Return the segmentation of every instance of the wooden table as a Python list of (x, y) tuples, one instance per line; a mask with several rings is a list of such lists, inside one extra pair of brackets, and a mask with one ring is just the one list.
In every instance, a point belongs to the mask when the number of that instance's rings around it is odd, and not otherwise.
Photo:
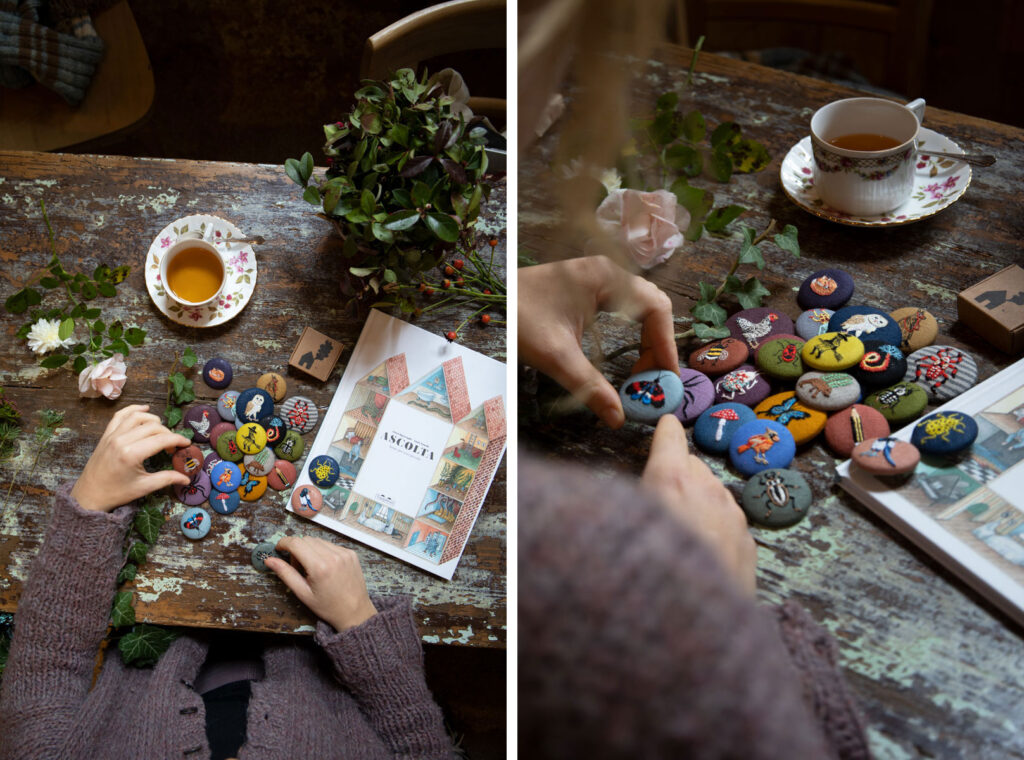
[[(752, 529), (758, 545), (758, 596), (766, 603), (792, 598), (803, 604), (838, 639), (845, 671), (867, 714), (871, 744), (879, 758), (1024, 758), (1024, 657), (1020, 630), (952, 575), (833, 484), (836, 459), (821, 442), (801, 451), (795, 466), (809, 476), (818, 499), (813, 514), (800, 524), (785, 531)], [(870, 229), (841, 226), (815, 217), (790, 203), (779, 183), (779, 166), (789, 148), (808, 133), (809, 116), (820, 106), (852, 92), (815, 80), (706, 54), (701, 56), (692, 88), (682, 92), (682, 102), (700, 110), (712, 125), (731, 119), (768, 147), (773, 163), (758, 175), (735, 175), (729, 184), (693, 181), (716, 194), (716, 207), (735, 202), (750, 209), (739, 222), (762, 230), (771, 218), (798, 227), (803, 256), (799, 260), (765, 245), (769, 265), (760, 278), (773, 293), (767, 304), (798, 316), (793, 289), (812, 271), (834, 265), (852, 272), (856, 282), (855, 302), (890, 310), (907, 305), (924, 305), (939, 319), (941, 339), (968, 350), (978, 359), (982, 379), (1012, 362), (957, 320), (956, 293), (1021, 258), (1024, 223), (1022, 129), (928, 108), (925, 124), (957, 141), (966, 151), (996, 154), (995, 167), (975, 170), (973, 182), (961, 200), (932, 218), (903, 227)], [(528, 385), (520, 394), (520, 444), (554, 457), (585, 462), (596, 471), (640, 472), (649, 450), (650, 428), (634, 424), (611, 432), (586, 411), (547, 421), (534, 411), (548, 388), (529, 373), (521, 373)], [(579, 254), (558, 240), (549, 166), (555, 135), (543, 138), (519, 163), (520, 248), (542, 260)], [(738, 249), (736, 242), (703, 237), (648, 276), (671, 296), (677, 316), (689, 315), (701, 279), (718, 284)], [(652, 112), (655, 97), (682, 84), (691, 52), (676, 49), (661, 52), (642, 74), (637, 95)], [(605, 353), (638, 339), (636, 327), (609, 317), (599, 320)], [(606, 365), (604, 373), (616, 383), (627, 377), (635, 352)], [(743, 482), (719, 460), (707, 460), (736, 493)], [(682, 357), (697, 345), (680, 345)]]
[[(346, 311), (338, 285), (343, 268), (340, 238), (278, 166), (32, 153), (0, 152), (0, 254), (3, 298), (49, 260), (49, 248), (38, 200), (43, 197), (65, 267), (91, 273), (98, 263), (133, 265), (132, 272), (114, 299), (101, 299), (108, 323), (115, 317), (149, 331), (145, 345), (131, 352), (125, 393), (118, 402), (79, 399), (76, 380), (68, 371), (41, 371), (25, 343), (13, 336), (23, 319), (3, 314), (4, 340), (0, 352), (0, 383), (20, 407), (30, 430), (37, 410), (49, 407), (66, 410), (65, 422), (32, 479), (26, 477), (32, 454), (24, 442), (19, 457), (0, 465), (0, 480), (5, 494), (14, 472), (23, 469), (0, 524), (0, 611), (15, 611), (22, 582), (48, 522), (54, 488), (80, 471), (112, 412), (127, 403), (149, 403), (157, 413), (163, 410), (173, 353), (191, 345), (202, 361), (218, 354), (234, 366), (233, 388), (245, 389), (267, 370), (284, 373), (291, 391), (311, 397), (323, 413), (330, 401), (365, 319)], [(271, 493), (214, 525), (207, 540), (190, 542), (168, 521), (134, 584), (138, 619), (156, 623), (292, 633), (311, 633), (312, 616), (274, 577), (253, 571), (249, 561), (252, 546), (278, 532), (320, 536), (358, 550), (371, 594), (411, 594), (424, 642), (505, 647), (505, 465), (501, 464), (453, 581), (447, 582), (285, 511), (281, 494)], [(157, 310), (147, 295), (141, 265), (154, 236), (170, 222), (193, 213), (209, 213), (233, 221), (244, 233), (264, 235), (267, 243), (257, 247), (258, 279), (253, 299), (235, 319), (219, 327), (199, 329), (174, 324)], [(287, 367), (291, 350), (307, 324), (347, 345), (339, 364), (326, 384)], [(505, 180), (499, 176), (479, 224), (481, 236), (499, 238), (498, 258), (504, 262)], [(465, 329), (463, 343), (504, 361), (505, 330), (493, 325)], [(435, 333), (450, 330), (461, 318), (450, 314), (420, 318), (418, 325)], [(196, 372), (197, 401), (215, 401), (219, 392), (206, 387)], [(13, 509), (23, 490), (28, 492), (19, 510)]]

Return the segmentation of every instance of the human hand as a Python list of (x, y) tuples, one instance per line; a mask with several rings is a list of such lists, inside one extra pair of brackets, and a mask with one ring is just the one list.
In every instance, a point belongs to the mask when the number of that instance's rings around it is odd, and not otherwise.
[(519, 269), (519, 336), (518, 343), (520, 360), (548, 375), (578, 398), (612, 428), (621, 427), (625, 419), (618, 392), (590, 362), (581, 350), (583, 333), (601, 311), (619, 311), (642, 323), (642, 345), (649, 348), (651, 365), (678, 372), (678, 355), (675, 343), (671, 301), (667, 295), (647, 280), (630, 274), (606, 257), (592, 256)]
[(319, 538), (299, 536), (286, 536), (277, 543), (277, 548), (290, 554), (305, 572), (305, 576), (286, 561), (275, 557), (268, 558), (264, 561), (311, 611), (340, 632), (359, 625), (375, 615), (377, 611), (369, 597), (357, 554), (352, 550), (338, 546)]
[(670, 512), (709, 545), (744, 593), (753, 596), (755, 589), (756, 547), (748, 529), (745, 515), (729, 491), (701, 459), (690, 454), (683, 426), (674, 415), (664, 415), (660, 419), (655, 430), (647, 463), (641, 481), (644, 487), (658, 496)]
[(107, 512), (166, 486), (176, 484), (187, 485), (190, 481), (186, 475), (173, 470), (150, 473), (143, 468), (144, 460), (164, 449), (190, 445), (188, 439), (167, 429), (156, 415), (148, 413), (148, 405), (131, 405), (121, 409), (114, 414), (71, 492), (71, 496), (86, 510)]

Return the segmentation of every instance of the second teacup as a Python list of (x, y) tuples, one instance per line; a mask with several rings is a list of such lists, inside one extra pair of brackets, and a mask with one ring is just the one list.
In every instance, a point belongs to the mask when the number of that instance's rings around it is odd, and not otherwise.
[(833, 209), (847, 214), (865, 216), (881, 214), (895, 209), (909, 198), (914, 184), (916, 137), (926, 102), (920, 98), (906, 105), (878, 98), (850, 98), (831, 103), (817, 110), (811, 120), (811, 137), (814, 160), (814, 182), (821, 200)]

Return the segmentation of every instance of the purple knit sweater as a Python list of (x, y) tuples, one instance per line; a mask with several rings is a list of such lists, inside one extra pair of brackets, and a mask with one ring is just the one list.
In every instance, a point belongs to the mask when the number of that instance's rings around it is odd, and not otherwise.
[(597, 479), (593, 472), (564, 465), (553, 466), (522, 458), (519, 470), (518, 678), (519, 746), (535, 758), (660, 758), (769, 760), (867, 759), (869, 755), (862, 722), (838, 669), (836, 644), (800, 607), (791, 603), (772, 609), (758, 607), (741, 595), (709, 549), (631, 479)]
[[(46, 539), (32, 567), (20, 600), (8, 664), (0, 690), (0, 758), (9, 759), (209, 758), (203, 699), (191, 686), (205, 659), (208, 647), (203, 639), (186, 634), (174, 642), (155, 667), (146, 670), (124, 666), (117, 651), (109, 651), (94, 688), (89, 688), (99, 644), (104, 637), (125, 535), (134, 511), (126, 505), (108, 514), (83, 510), (69, 495), (70, 484), (59, 491)], [(373, 599), (380, 613), (356, 628), (340, 633), (320, 620), (313, 644), (283, 640), (264, 651), (265, 678), (253, 684), (248, 710), (248, 738), (238, 758), (451, 758), (453, 754), (439, 709), (425, 683), (420, 642), (407, 599)]]

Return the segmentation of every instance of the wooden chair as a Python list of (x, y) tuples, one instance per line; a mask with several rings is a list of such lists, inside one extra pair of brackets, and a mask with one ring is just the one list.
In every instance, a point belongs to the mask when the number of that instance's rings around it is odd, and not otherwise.
[(155, 92), (153, 73), (144, 43), (128, 4), (125, 0), (98, 14), (92, 21), (105, 46), (105, 52), (83, 101), (77, 108), (70, 107), (60, 96), (38, 84), (22, 89), (0, 88), (0, 150), (52, 151), (73, 146), (79, 147), (127, 132), (144, 121), (151, 111)]
[[(382, 79), (396, 69), (404, 67), (417, 68), (422, 62), (435, 57), (468, 51), (506, 48), (506, 0), (452, 0), (415, 12), (379, 31), (366, 40), (361, 67), (361, 78)], [(504, 124), (506, 119), (506, 98), (474, 96), (469, 99), (469, 106), (474, 113), (486, 116), (496, 124)]]
[(704, 50), (749, 50), (776, 47), (795, 47), (814, 53), (840, 51), (848, 55), (861, 73), (876, 85), (912, 97), (918, 97), (924, 90), (929, 23), (934, 0), (676, 0), (676, 17), (683, 15), (691, 46), (703, 34), (706, 38)]

